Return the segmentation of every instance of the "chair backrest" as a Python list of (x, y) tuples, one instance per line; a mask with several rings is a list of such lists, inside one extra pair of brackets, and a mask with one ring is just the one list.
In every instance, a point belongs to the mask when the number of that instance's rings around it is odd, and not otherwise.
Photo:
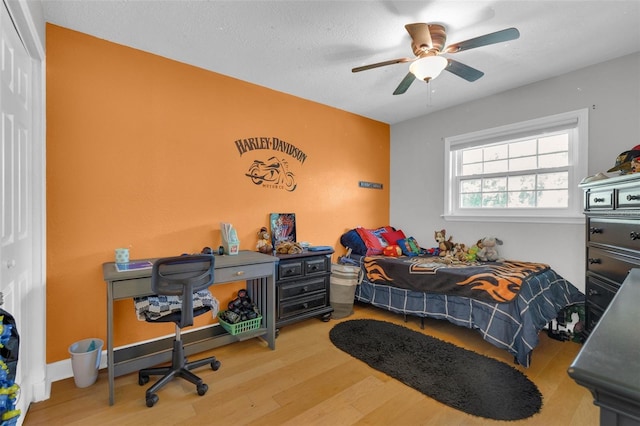
[(215, 259), (213, 255), (198, 254), (163, 258), (157, 260), (153, 263), (151, 282), (152, 291), (159, 295), (175, 295), (182, 296), (181, 318), (179, 326), (183, 327), (193, 325), (193, 293), (207, 288), (214, 282), (214, 271)]

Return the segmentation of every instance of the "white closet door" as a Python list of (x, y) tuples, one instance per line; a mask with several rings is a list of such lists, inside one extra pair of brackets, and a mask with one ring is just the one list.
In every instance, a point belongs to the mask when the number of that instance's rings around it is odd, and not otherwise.
[[(32, 87), (32, 62), (19, 38), (3, 2), (0, 6), (0, 112), (1, 133), (0, 138), (0, 206), (1, 210), (0, 225), (0, 290), (3, 296), (3, 308), (15, 317), (21, 337), (18, 369), (15, 382), (22, 388), (25, 383), (25, 361), (29, 356), (28, 347), (24, 346), (23, 327), (28, 320), (26, 308), (33, 279), (32, 272), (33, 228), (31, 210), (33, 197), (31, 193), (32, 133), (31, 91)], [(30, 398), (28, 387), (18, 400), (23, 418), (26, 413)]]

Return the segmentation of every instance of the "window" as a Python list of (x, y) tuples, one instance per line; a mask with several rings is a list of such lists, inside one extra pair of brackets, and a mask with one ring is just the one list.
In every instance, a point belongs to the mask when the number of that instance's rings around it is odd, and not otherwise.
[(515, 221), (540, 222), (564, 222), (577, 223), (582, 221), (582, 193), (578, 186), (579, 180), (587, 174), (587, 129), (588, 111), (586, 109), (457, 136), (445, 138), (445, 218), (449, 220)]

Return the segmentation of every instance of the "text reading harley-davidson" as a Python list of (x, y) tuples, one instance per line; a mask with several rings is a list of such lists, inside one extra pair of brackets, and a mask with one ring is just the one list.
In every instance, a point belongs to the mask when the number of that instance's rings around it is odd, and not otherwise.
[(257, 137), (253, 138), (239, 139), (234, 142), (241, 156), (250, 151), (268, 149), (285, 153), (297, 160), (303, 165), (307, 157), (307, 155), (301, 150), (289, 143), (278, 138), (264, 137)]

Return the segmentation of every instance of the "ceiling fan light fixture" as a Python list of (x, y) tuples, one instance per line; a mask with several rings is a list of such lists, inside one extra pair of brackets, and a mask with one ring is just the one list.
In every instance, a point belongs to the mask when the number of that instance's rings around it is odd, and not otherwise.
[(441, 56), (430, 56), (421, 58), (415, 61), (411, 64), (409, 69), (412, 74), (414, 74), (417, 79), (427, 81), (434, 79), (446, 68), (448, 63), (447, 59)]

